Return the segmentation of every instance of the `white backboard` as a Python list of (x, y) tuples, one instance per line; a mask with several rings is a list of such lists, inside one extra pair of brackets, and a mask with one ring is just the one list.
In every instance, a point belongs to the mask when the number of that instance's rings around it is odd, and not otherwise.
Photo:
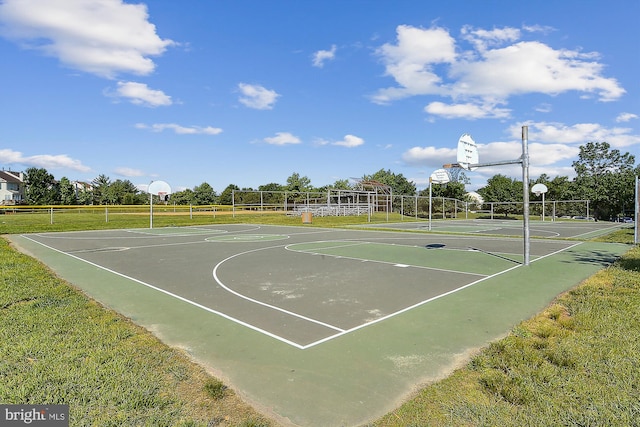
[(479, 163), (479, 159), (477, 146), (471, 135), (465, 133), (459, 138), (457, 150), (457, 161), (460, 166), (461, 167), (466, 170), (471, 170), (476, 169), (469, 166), (471, 165)]
[(546, 185), (541, 183), (537, 183), (531, 188), (531, 192), (537, 195), (538, 196), (541, 194), (545, 194), (548, 190), (547, 186)]
[(449, 172), (444, 169), (438, 169), (431, 174), (430, 179), (431, 182), (437, 184), (445, 184), (449, 182), (450, 182), (450, 177)]
[(167, 195), (171, 194), (171, 188), (169, 184), (163, 181), (153, 181), (149, 186), (147, 192), (154, 195), (159, 195), (157, 194), (162, 193), (163, 195)]

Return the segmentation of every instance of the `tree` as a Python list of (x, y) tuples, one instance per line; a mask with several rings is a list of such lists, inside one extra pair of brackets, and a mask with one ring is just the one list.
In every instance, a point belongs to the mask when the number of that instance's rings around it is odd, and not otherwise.
[(110, 178), (103, 174), (101, 174), (92, 181), (93, 191), (93, 202), (100, 205), (107, 204), (107, 196), (108, 190), (110, 183)]
[(232, 205), (233, 203), (232, 193), (236, 190), (240, 190), (240, 189), (237, 185), (233, 184), (229, 184), (222, 192), (219, 197), (219, 203), (225, 205)]
[(416, 185), (412, 182), (408, 181), (402, 174), (396, 174), (388, 170), (382, 169), (372, 175), (366, 175), (362, 178), (367, 181), (374, 180), (391, 187), (393, 194), (402, 195), (416, 195)]
[(190, 189), (186, 189), (181, 191), (176, 192), (171, 195), (171, 202), (177, 205), (190, 205), (194, 204), (195, 196), (194, 191)]
[(579, 159), (572, 164), (576, 174), (575, 182), (577, 191), (581, 198), (589, 200), (593, 215), (597, 219), (607, 219), (618, 214), (625, 205), (630, 206), (633, 202), (633, 196), (628, 192), (624, 192), (625, 188), (633, 187), (633, 172), (635, 161), (634, 156), (628, 153), (622, 154), (616, 149), (612, 149), (607, 142), (590, 142), (580, 148)]
[(54, 176), (48, 173), (46, 169), (32, 167), (25, 170), (26, 198), (27, 203), (33, 205), (42, 205), (53, 204), (57, 202), (57, 188)]
[(67, 177), (62, 177), (59, 183), (60, 204), (65, 205), (74, 205), (77, 203), (77, 199), (75, 189), (70, 181)]
[(304, 192), (311, 191), (311, 182), (309, 178), (305, 176), (301, 177), (298, 173), (294, 172), (291, 176), (287, 178), (287, 185), (285, 186), (285, 190), (295, 192)]
[(349, 190), (353, 189), (353, 186), (349, 184), (349, 180), (345, 179), (341, 179), (343, 180), (336, 180), (330, 187), (330, 188), (344, 190)]
[(131, 181), (119, 179), (109, 184), (104, 193), (104, 201), (109, 204), (136, 204), (137, 200), (137, 195), (139, 191)]
[(487, 181), (487, 186), (479, 189), (478, 193), (482, 196), (485, 203), (493, 202), (498, 204), (494, 207), (494, 211), (498, 213), (504, 213), (505, 217), (509, 214), (517, 211), (516, 202), (522, 202), (523, 198), (523, 186), (522, 182), (498, 173)]
[(210, 205), (216, 203), (217, 196), (214, 190), (211, 185), (204, 181), (203, 183), (193, 188), (193, 203), (196, 205)]
[[(464, 184), (461, 182), (452, 182), (454, 181), (444, 184), (439, 184), (433, 185), (432, 192), (432, 197), (441, 197), (460, 200), (463, 200), (466, 193)], [(428, 188), (420, 193), (422, 195), (428, 195)]]

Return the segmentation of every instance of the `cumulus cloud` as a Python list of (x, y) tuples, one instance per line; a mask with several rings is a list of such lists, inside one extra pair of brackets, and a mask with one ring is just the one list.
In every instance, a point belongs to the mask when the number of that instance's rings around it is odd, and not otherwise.
[(9, 149), (0, 149), (0, 163), (11, 164), (18, 164), (30, 167), (35, 167), (49, 169), (68, 169), (80, 172), (87, 172), (91, 170), (90, 168), (82, 164), (80, 160), (74, 159), (65, 154), (54, 155), (44, 154), (29, 156), (24, 156), (23, 153)]
[(446, 118), (464, 118), (469, 119), (492, 118), (506, 118), (510, 116), (511, 109), (499, 108), (494, 104), (483, 104), (485, 105), (470, 103), (448, 104), (440, 102), (432, 102), (425, 107), (424, 111), (430, 114)]
[(320, 50), (314, 53), (313, 58), (312, 64), (316, 67), (321, 68), (323, 67), (326, 61), (332, 60), (335, 58), (335, 54), (337, 49), (336, 45), (332, 45), (330, 50)]
[(162, 91), (149, 88), (146, 84), (134, 82), (118, 82), (116, 92), (105, 91), (105, 95), (115, 98), (122, 98), (126, 99), (133, 104), (149, 107), (168, 106), (173, 104), (172, 99)]
[(418, 166), (427, 166), (435, 168), (441, 168), (443, 164), (450, 163), (455, 160), (457, 153), (457, 148), (438, 148), (431, 146), (426, 147), (413, 147), (402, 154), (402, 160), (409, 165)]
[(268, 144), (275, 145), (281, 145), (298, 144), (302, 143), (300, 139), (294, 135), (288, 132), (277, 132), (275, 136), (265, 138), (262, 140)]
[(196, 126), (191, 126), (187, 127), (172, 123), (161, 123), (148, 125), (143, 123), (139, 123), (134, 126), (139, 129), (146, 129), (150, 130), (154, 132), (162, 132), (165, 130), (172, 130), (174, 133), (183, 135), (184, 134), (193, 135), (197, 134), (212, 135), (217, 135), (223, 132), (222, 128), (217, 128), (209, 126), (204, 127)]
[[(622, 148), (634, 145), (640, 144), (640, 135), (634, 134), (633, 128), (613, 127), (609, 128), (596, 123), (580, 123), (569, 125), (553, 122), (527, 122), (523, 124), (528, 126), (528, 135), (529, 141), (547, 144), (559, 143), (560, 144), (569, 144), (577, 147), (588, 142), (608, 142), (613, 148)], [(521, 138), (521, 125), (516, 124), (508, 128), (508, 133), (514, 138)]]
[(238, 87), (242, 95), (239, 99), (240, 103), (250, 108), (262, 110), (268, 110), (273, 109), (275, 103), (278, 97), (280, 96), (276, 91), (267, 89), (260, 85), (255, 85), (243, 83), (239, 83)]
[[(396, 30), (397, 34), (395, 43), (383, 44), (376, 52), (385, 67), (385, 74), (394, 79), (396, 85), (378, 90), (372, 97), (373, 102), (383, 104), (411, 96), (432, 95), (450, 99), (450, 103), (445, 102), (431, 102), (424, 110), (431, 115), (447, 118), (504, 118), (510, 116), (510, 110), (504, 107), (512, 96), (533, 93), (546, 94), (551, 96), (570, 91), (578, 92), (582, 96), (595, 96), (602, 102), (618, 100), (625, 92), (616, 79), (603, 76), (605, 66), (599, 62), (599, 54), (566, 49), (555, 49), (541, 42), (522, 40), (523, 30), (508, 27), (489, 30), (477, 29), (467, 26), (462, 29), (460, 41), (455, 40), (446, 29), (436, 27), (425, 29), (401, 24)], [(536, 28), (526, 28), (526, 32), (547, 30)]]
[(144, 176), (147, 174), (140, 170), (127, 167), (119, 167), (115, 169), (115, 173), (122, 176), (129, 177), (137, 177)]
[(154, 24), (150, 23), (146, 5), (142, 4), (129, 4), (119, 0), (4, 0), (0, 5), (0, 21), (3, 25), (2, 35), (21, 44), (23, 48), (37, 50), (48, 56), (56, 57), (64, 66), (108, 78), (112, 78), (121, 73), (131, 73), (139, 75), (147, 75), (154, 71), (155, 64), (149, 57), (162, 55), (167, 48), (175, 44), (172, 40), (159, 38)]
[(627, 122), (633, 119), (638, 119), (638, 115), (631, 113), (622, 113), (616, 118), (616, 122)]
[(337, 141), (332, 143), (333, 145), (347, 147), (347, 148), (351, 148), (359, 146), (364, 144), (364, 139), (361, 138), (353, 135), (348, 134), (344, 136), (343, 140)]

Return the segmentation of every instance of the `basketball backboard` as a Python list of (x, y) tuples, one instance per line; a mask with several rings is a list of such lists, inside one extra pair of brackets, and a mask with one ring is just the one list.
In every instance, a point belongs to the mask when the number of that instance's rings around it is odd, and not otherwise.
[(466, 170), (474, 170), (474, 168), (469, 165), (474, 165), (479, 163), (479, 159), (477, 146), (471, 135), (465, 133), (459, 138), (457, 150), (457, 161), (460, 167)]
[(447, 170), (443, 169), (438, 169), (431, 174), (430, 178), (430, 182), (436, 184), (445, 184), (451, 181), (450, 176)]
[(163, 181), (157, 180), (159, 181), (153, 181), (149, 186), (147, 192), (153, 195), (158, 195), (159, 193), (163, 193), (163, 195), (168, 195), (172, 193), (171, 188), (169, 184)]
[(547, 186), (546, 185), (541, 183), (537, 183), (531, 188), (531, 192), (535, 194), (537, 195), (535, 196), (540, 196), (541, 194), (545, 194), (548, 190)]

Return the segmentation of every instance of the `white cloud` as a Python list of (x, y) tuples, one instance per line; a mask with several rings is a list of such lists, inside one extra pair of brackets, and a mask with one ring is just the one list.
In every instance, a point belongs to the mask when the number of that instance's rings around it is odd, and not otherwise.
[(494, 105), (482, 105), (470, 103), (460, 104), (452, 104), (448, 105), (441, 102), (432, 102), (425, 107), (424, 111), (430, 114), (446, 118), (464, 118), (468, 119), (491, 118), (506, 118), (510, 116), (511, 109), (498, 108)]
[(119, 167), (115, 169), (115, 173), (122, 176), (129, 177), (137, 177), (144, 176), (147, 174), (140, 170), (127, 167)]
[(413, 147), (402, 154), (402, 160), (410, 165), (419, 166), (427, 166), (435, 168), (441, 168), (443, 164), (455, 162), (457, 151), (454, 143), (452, 148), (437, 148), (432, 146), (424, 147)]
[(272, 145), (280, 145), (297, 144), (302, 143), (300, 139), (292, 134), (287, 132), (277, 132), (275, 137), (268, 137), (263, 140), (265, 142)]
[(193, 126), (187, 127), (176, 124), (170, 123), (161, 123), (149, 125), (139, 123), (134, 126), (139, 129), (148, 129), (154, 132), (161, 132), (165, 130), (173, 130), (177, 134), (188, 134), (192, 135), (196, 134), (213, 135), (217, 135), (223, 132), (222, 128), (217, 128), (209, 126), (203, 127), (197, 126)]
[(330, 50), (320, 50), (314, 53), (313, 58), (313, 66), (321, 68), (323, 67), (325, 62), (334, 59), (337, 48), (336, 45), (332, 45)]
[[(529, 122), (523, 124), (528, 126), (528, 140), (547, 144), (551, 143), (570, 144), (577, 146), (583, 145), (589, 142), (606, 142), (615, 148), (622, 148), (640, 144), (640, 135), (634, 134), (632, 128), (624, 128), (618, 127), (608, 128), (596, 123), (580, 123), (572, 125), (566, 125), (561, 123), (547, 122)], [(514, 125), (508, 128), (509, 134), (515, 138), (521, 138), (521, 125)]]
[(441, 28), (423, 29), (400, 24), (397, 28), (397, 44), (385, 44), (378, 49), (377, 53), (385, 65), (386, 74), (394, 78), (399, 87), (380, 90), (373, 100), (378, 103), (385, 103), (408, 96), (447, 93), (442, 86), (442, 78), (435, 72), (434, 67), (440, 64), (450, 64), (456, 61), (455, 41), (446, 30)]
[(29, 167), (35, 167), (49, 169), (68, 169), (80, 172), (87, 172), (91, 170), (88, 166), (83, 165), (81, 161), (70, 158), (67, 154), (56, 155), (44, 154), (24, 157), (21, 152), (10, 150), (12, 149), (0, 149), (0, 163), (13, 164), (20, 164)]
[(146, 84), (134, 82), (118, 82), (118, 86), (115, 93), (105, 92), (106, 96), (125, 98), (129, 100), (132, 104), (150, 107), (168, 106), (173, 104), (171, 97), (159, 90), (150, 89)]
[(353, 135), (348, 134), (350, 135), (345, 135), (343, 140), (332, 143), (333, 145), (346, 147), (351, 148), (359, 146), (364, 144), (364, 139), (361, 138)]
[(570, 91), (578, 92), (581, 97), (597, 96), (600, 101), (612, 101), (621, 97), (625, 92), (616, 79), (603, 77), (604, 66), (598, 62), (598, 53), (585, 53), (578, 50), (556, 49), (537, 41), (521, 41), (522, 30), (508, 27), (486, 30), (463, 27), (461, 41), (469, 42), (472, 49), (466, 50), (443, 28), (424, 29), (400, 24), (397, 28), (397, 39), (395, 44), (386, 43), (376, 50), (385, 66), (386, 74), (394, 79), (397, 85), (378, 90), (372, 98), (373, 102), (383, 104), (410, 96), (433, 95), (451, 99), (453, 103), (431, 102), (424, 111), (435, 116), (450, 118), (466, 117), (473, 118), (504, 118), (510, 115), (510, 109), (502, 108), (512, 96), (530, 93), (546, 94), (551, 96)]
[(272, 109), (277, 99), (280, 95), (275, 91), (267, 89), (262, 86), (243, 83), (239, 83), (238, 86), (242, 95), (239, 99), (240, 102), (247, 107), (262, 110), (268, 110)]
[(3, 25), (3, 36), (21, 43), (24, 48), (37, 50), (56, 58), (65, 66), (107, 78), (113, 78), (120, 73), (131, 73), (141, 75), (151, 74), (156, 64), (148, 57), (162, 55), (167, 47), (176, 44), (168, 39), (161, 39), (156, 33), (156, 27), (148, 21), (149, 16), (145, 4), (127, 4), (120, 0), (4, 0), (0, 5), (0, 21)]
[(622, 113), (617, 117), (616, 118), (616, 122), (627, 122), (633, 119), (638, 119), (638, 115), (631, 113)]

